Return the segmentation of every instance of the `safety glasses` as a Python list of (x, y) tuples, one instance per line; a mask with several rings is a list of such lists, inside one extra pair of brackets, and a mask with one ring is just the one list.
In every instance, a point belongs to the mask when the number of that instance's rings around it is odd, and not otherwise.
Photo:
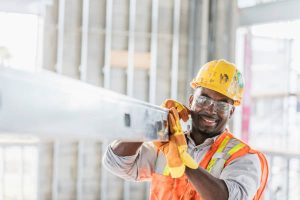
[(200, 107), (201, 108), (209, 108), (212, 104), (214, 109), (217, 112), (227, 113), (228, 112), (232, 109), (233, 105), (229, 103), (221, 101), (216, 101), (208, 97), (204, 96), (198, 96), (195, 100), (196, 106)]

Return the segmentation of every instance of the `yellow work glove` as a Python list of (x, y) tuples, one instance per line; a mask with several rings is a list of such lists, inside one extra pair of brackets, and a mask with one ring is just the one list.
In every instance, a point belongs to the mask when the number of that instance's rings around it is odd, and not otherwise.
[(188, 108), (184, 106), (184, 105), (179, 102), (175, 100), (169, 99), (165, 100), (162, 104), (161, 107), (168, 108), (168, 109), (175, 108), (177, 111), (179, 115), (180, 119), (182, 119), (185, 123), (189, 118), (189, 112)]
[(168, 116), (169, 127), (170, 133), (170, 138), (169, 142), (154, 142), (154, 144), (157, 148), (163, 152), (166, 158), (167, 162), (167, 171), (165, 170), (164, 174), (170, 174), (172, 178), (180, 178), (184, 173), (186, 165), (190, 168), (194, 169), (198, 168), (198, 164), (193, 159), (187, 152), (187, 143), (180, 124), (180, 118), (185, 121), (189, 120), (188, 119), (188, 109), (180, 103), (176, 101), (172, 100), (166, 100), (162, 105), (162, 106), (170, 109)]

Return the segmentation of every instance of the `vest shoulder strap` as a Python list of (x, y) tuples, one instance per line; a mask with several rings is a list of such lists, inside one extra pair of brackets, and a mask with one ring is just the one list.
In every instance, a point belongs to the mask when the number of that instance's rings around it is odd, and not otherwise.
[[(210, 172), (216, 164), (218, 161), (221, 168), (222, 169), (227, 166), (230, 162), (237, 158), (245, 155), (249, 153), (253, 154), (257, 154), (261, 164), (261, 175), (260, 186), (253, 200), (260, 200), (262, 196), (264, 190), (266, 186), (269, 172), (268, 168), (268, 164), (266, 159), (264, 155), (260, 152), (249, 147), (247, 144), (240, 140), (236, 138), (230, 133), (227, 131), (223, 133), (222, 133), (206, 154), (200, 164), (203, 168), (208, 170)], [(225, 148), (225, 146), (232, 140), (236, 141), (236, 143), (233, 147), (228, 149), (224, 152)], [(221, 156), (217, 155), (221, 153), (223, 153), (222, 157), (221, 158), (223, 162), (220, 162), (220, 157)]]

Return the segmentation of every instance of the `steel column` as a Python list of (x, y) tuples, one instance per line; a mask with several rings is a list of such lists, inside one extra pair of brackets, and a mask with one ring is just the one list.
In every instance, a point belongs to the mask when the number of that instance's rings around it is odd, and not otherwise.
[(79, 141), (78, 143), (77, 150), (77, 178), (76, 191), (77, 193), (76, 198), (77, 200), (81, 200), (85, 198), (82, 195), (82, 185), (83, 177), (82, 179), (83, 169), (83, 157), (84, 145), (83, 141)]
[(59, 161), (59, 154), (60, 142), (56, 141), (55, 141), (53, 145), (53, 165), (52, 182), (52, 200), (58, 200), (58, 175), (59, 167), (58, 169)]
[(80, 79), (83, 81), (87, 81), (87, 66), (88, 48), (88, 42), (89, 24), (89, 0), (83, 0), (82, 17), (82, 29), (81, 48), (81, 63), (79, 68), (80, 70)]
[(113, 0), (106, 0), (106, 21), (105, 40), (105, 49), (104, 62), (104, 66), (103, 70), (104, 74), (104, 87), (108, 89), (110, 88), (110, 68), (111, 50), (111, 46), (112, 28), (112, 14), (113, 4)]
[(177, 99), (178, 87), (178, 69), (179, 49), (179, 38), (180, 32), (179, 34), (180, 22), (180, 4), (181, 0), (174, 0), (174, 5), (173, 24), (173, 32), (172, 51), (172, 60), (171, 79), (171, 98), (176, 99)]
[(5, 196), (5, 181), (4, 177), (5, 173), (5, 147), (0, 147), (0, 151), (2, 159), (0, 163), (1, 164), (0, 173), (1, 186), (0, 195), (1, 199), (6, 199), (4, 198)]
[(208, 58), (207, 55), (208, 48), (207, 47), (208, 43), (208, 39), (209, 21), (209, 0), (202, 0), (202, 9), (201, 26), (201, 39), (200, 46), (201, 44), (200, 55), (200, 60), (201, 64), (202, 64), (206, 63)]
[(130, 0), (129, 17), (129, 29), (128, 48), (128, 59), (127, 78), (127, 95), (131, 97), (133, 96), (133, 90), (134, 72), (134, 58), (135, 52), (134, 54), (135, 38), (135, 22), (136, 4), (136, 0)]
[(21, 178), (20, 176), (21, 182), (20, 180), (21, 184), (21, 195), (20, 193), (21, 197), (20, 200), (23, 200), (24, 198), (24, 163), (25, 165), (24, 158), (24, 146), (22, 145), (19, 147), (20, 151), (20, 158), (21, 162), (20, 171)]
[(255, 24), (259, 24), (268, 23), (279, 21), (286, 21), (298, 19), (300, 18), (300, 11), (299, 13), (300, 1), (298, 0), (286, 0), (284, 1), (275, 1), (268, 3), (264, 3), (256, 6), (245, 8), (240, 9), (239, 16), (239, 26), (250, 26)]
[(152, 7), (151, 26), (151, 61), (150, 72), (149, 91), (149, 102), (153, 104), (157, 103), (156, 102), (156, 86), (157, 66), (157, 54), (158, 34), (158, 0), (153, 0), (152, 3)]
[[(103, 165), (101, 165), (101, 181), (100, 179), (101, 187), (100, 185), (101, 189), (101, 198), (99, 199), (103, 200), (107, 200), (108, 198), (107, 192), (108, 190), (108, 186), (107, 188), (108, 182), (108, 178), (107, 173), (108, 173), (106, 169), (105, 169)], [(107, 140), (102, 140), (101, 148), (102, 154), (106, 151), (109, 144)]]
[[(197, 42), (195, 42), (195, 36), (196, 28), (195, 24), (196, 20), (195, 21), (196, 15), (196, 11), (195, 13), (196, 7), (196, 0), (193, 0), (189, 1), (189, 25), (188, 48), (188, 80), (192, 80), (192, 78), (194, 75), (194, 59), (195, 47)], [(189, 95), (188, 90), (187, 88), (187, 96)]]
[(285, 196), (287, 198), (284, 198), (288, 200), (289, 198), (289, 187), (290, 183), (289, 185), (290, 181), (289, 183), (290, 171), (290, 159), (286, 159), (286, 170), (285, 185), (286, 183), (285, 187), (286, 185)]
[(59, 0), (58, 20), (58, 30), (57, 47), (57, 60), (56, 69), (57, 73), (62, 74), (63, 70), (62, 66), (63, 64), (64, 39), (64, 27), (65, 9), (65, 0)]

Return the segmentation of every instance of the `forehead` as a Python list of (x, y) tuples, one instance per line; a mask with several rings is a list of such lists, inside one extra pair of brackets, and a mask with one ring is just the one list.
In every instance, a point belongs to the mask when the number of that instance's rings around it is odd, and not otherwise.
[(225, 100), (230, 102), (233, 101), (233, 100), (226, 96), (220, 93), (210, 89), (201, 87), (199, 87), (195, 89), (194, 94), (195, 97), (202, 95), (204, 95), (210, 97), (210, 98), (215, 100), (217, 101), (221, 100)]

